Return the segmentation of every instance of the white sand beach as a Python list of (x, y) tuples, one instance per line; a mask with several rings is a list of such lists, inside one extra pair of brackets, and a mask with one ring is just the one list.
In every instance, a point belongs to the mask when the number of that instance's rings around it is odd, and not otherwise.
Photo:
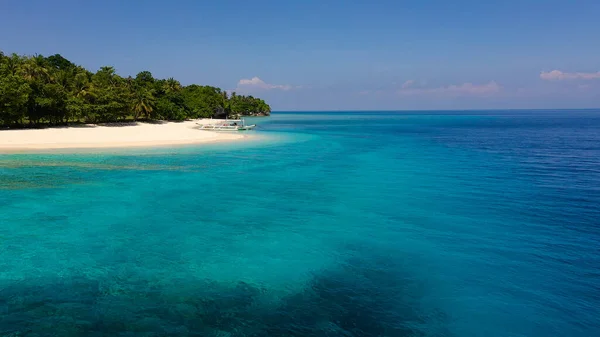
[(194, 144), (223, 141), (229, 141), (244, 138), (242, 134), (230, 133), (222, 133), (197, 129), (197, 121), (149, 123), (116, 124), (110, 126), (90, 125), (57, 128), (37, 129), (0, 130), (0, 152), (9, 152), (22, 150), (45, 149), (110, 148), (133, 147), (146, 147), (172, 145)]

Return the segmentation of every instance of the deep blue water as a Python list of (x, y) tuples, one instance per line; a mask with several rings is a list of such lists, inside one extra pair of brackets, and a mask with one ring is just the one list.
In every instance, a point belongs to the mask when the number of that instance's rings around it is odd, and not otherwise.
[(475, 111), (467, 112), (400, 112), (280, 113), (258, 121), (257, 138), (245, 143), (86, 153), (0, 155), (0, 336), (499, 336), (600, 336), (600, 111)]

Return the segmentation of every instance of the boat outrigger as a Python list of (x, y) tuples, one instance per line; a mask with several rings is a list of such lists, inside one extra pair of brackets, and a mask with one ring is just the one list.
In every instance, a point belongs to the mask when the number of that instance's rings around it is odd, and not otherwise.
[(246, 125), (244, 119), (227, 119), (225, 120), (211, 120), (211, 123), (197, 123), (200, 127), (201, 130), (220, 131), (242, 131), (251, 130), (256, 127), (256, 124)]

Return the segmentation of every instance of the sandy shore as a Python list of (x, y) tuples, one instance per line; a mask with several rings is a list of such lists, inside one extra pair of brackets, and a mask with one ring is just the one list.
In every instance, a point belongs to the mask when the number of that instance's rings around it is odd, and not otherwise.
[(243, 138), (245, 136), (234, 133), (222, 133), (197, 129), (197, 121), (187, 121), (183, 122), (168, 122), (155, 124), (147, 123), (134, 123), (125, 125), (105, 126), (94, 125), (58, 128), (14, 130), (0, 130), (0, 152), (7, 152), (23, 150), (42, 149), (110, 148), (131, 147), (145, 147), (173, 145), (195, 144), (220, 141), (229, 141)]

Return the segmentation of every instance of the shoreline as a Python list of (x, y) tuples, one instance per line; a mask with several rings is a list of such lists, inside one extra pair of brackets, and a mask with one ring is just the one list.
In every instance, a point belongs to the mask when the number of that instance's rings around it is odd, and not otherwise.
[(147, 147), (157, 147), (200, 144), (240, 140), (246, 138), (244, 135), (236, 133), (217, 132), (198, 129), (196, 124), (199, 120), (179, 122), (150, 123), (138, 122), (131, 125), (91, 125), (71, 127), (61, 127), (41, 129), (17, 129), (0, 131), (0, 154), (5, 153), (31, 152), (37, 150), (94, 149), (109, 149)]

